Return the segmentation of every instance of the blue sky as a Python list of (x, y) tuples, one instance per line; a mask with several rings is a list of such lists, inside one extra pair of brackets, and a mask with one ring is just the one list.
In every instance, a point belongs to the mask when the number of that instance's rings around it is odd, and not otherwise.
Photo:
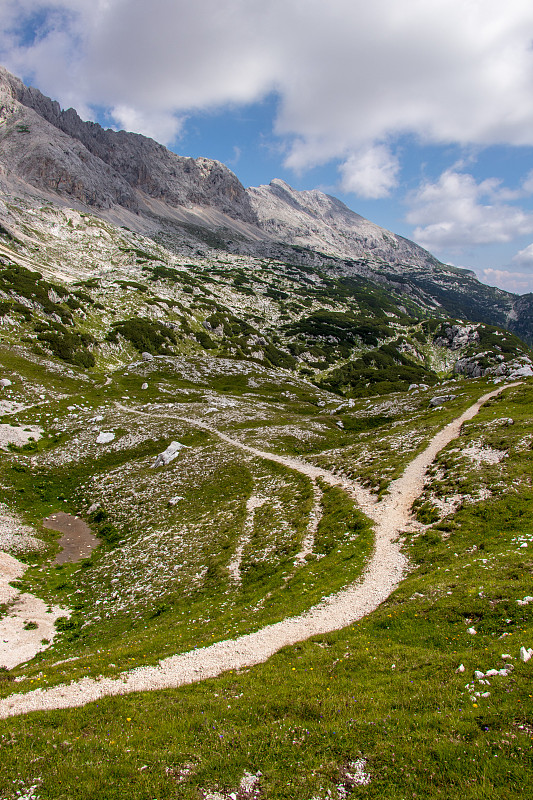
[(83, 118), (152, 136), (180, 154), (215, 158), (229, 165), (246, 187), (282, 178), (297, 189), (319, 188), (341, 198), (352, 209), (383, 226), (419, 242), (444, 261), (474, 269), (485, 282), (522, 293), (533, 290), (533, 4), (526, 0), (382, 0), (258, 0), (39, 0), (3, 0), (0, 9), (0, 63), (66, 107), (74, 106)]

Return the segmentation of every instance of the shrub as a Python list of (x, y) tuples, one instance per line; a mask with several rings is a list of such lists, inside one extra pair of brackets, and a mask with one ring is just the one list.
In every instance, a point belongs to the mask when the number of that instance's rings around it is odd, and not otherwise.
[(111, 330), (107, 335), (106, 340), (112, 342), (117, 342), (119, 334), (129, 341), (140, 352), (147, 352), (154, 354), (168, 352), (169, 344), (176, 343), (177, 339), (176, 335), (173, 330), (167, 327), (161, 323), (143, 318), (135, 317), (130, 319), (114, 323)]

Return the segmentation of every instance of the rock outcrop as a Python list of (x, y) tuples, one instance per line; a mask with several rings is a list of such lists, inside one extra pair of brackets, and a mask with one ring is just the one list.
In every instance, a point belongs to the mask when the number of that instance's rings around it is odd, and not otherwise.
[(454, 325), (444, 326), (440, 336), (435, 339), (435, 344), (448, 347), (453, 350), (457, 350), (468, 345), (479, 341), (479, 332), (476, 326), (472, 325), (462, 326)]

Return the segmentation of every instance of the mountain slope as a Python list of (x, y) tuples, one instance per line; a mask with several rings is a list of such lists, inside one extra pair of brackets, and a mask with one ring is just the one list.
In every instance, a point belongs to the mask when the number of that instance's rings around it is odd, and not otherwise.
[[(341, 201), (317, 191), (297, 192), (279, 179), (266, 186), (245, 190), (235, 175), (221, 163), (204, 158), (192, 159), (176, 155), (154, 141), (138, 134), (105, 130), (95, 123), (83, 122), (72, 108), (63, 112), (59, 105), (0, 67), (0, 185), (8, 196), (37, 196), (57, 204), (92, 211), (107, 220), (148, 235), (180, 254), (210, 253), (213, 249), (305, 266), (337, 276), (362, 276), (388, 289), (452, 317), (504, 326), (533, 343), (532, 301), (480, 283), (472, 272), (444, 265), (419, 246), (372, 223), (347, 208)], [(9, 230), (9, 214), (0, 206), (1, 223)]]
[(36, 187), (57, 192), (98, 208), (107, 208), (114, 202), (138, 213), (143, 204), (142, 195), (163, 200), (170, 205), (186, 205), (213, 206), (233, 219), (256, 222), (244, 189), (234, 174), (220, 162), (203, 158), (195, 159), (178, 156), (153, 140), (138, 134), (103, 129), (99, 124), (82, 121), (73, 109), (62, 111), (59, 104), (42, 95), (37, 89), (25, 87), (23, 83), (0, 67), (0, 100), (4, 124), (2, 128), (2, 150), (9, 158), (9, 168), (17, 175)]
[(389, 264), (409, 264), (428, 267), (443, 266), (425, 250), (412, 242), (389, 232), (352, 211), (338, 199), (316, 190), (308, 191), (296, 191), (283, 181), (275, 178), (269, 185), (247, 189), (261, 228), (277, 240), (321, 251), (340, 258), (353, 260), (363, 258), (381, 260)]
[[(531, 778), (532, 559), (533, 357), (517, 336), (486, 322), (491, 315), (530, 330), (531, 296), (521, 298), (480, 285), (469, 272), (446, 267), (391, 233), (390, 247), (403, 258), (385, 257), (388, 234), (321, 193), (297, 193), (284, 185), (263, 191), (264, 221), (245, 221), (247, 205), (230, 204), (232, 177), (209, 161), (204, 184), (195, 160), (189, 183), (177, 173), (188, 166), (146, 140), (91, 128), (36, 93), (13, 85), (3, 95), (0, 152), (0, 621), (0, 713), (39, 697), (32, 715), (1, 720), (0, 796), (6, 800), (76, 798), (95, 800), (310, 800), (382, 799), (519, 800)], [(252, 638), (316, 607), (324, 623), (315, 637), (286, 647), (255, 666), (240, 651)], [(336, 600), (358, 583), (367, 614), (356, 622), (348, 613), (331, 633)], [(383, 535), (406, 572), (390, 597), (384, 593)], [(193, 684), (179, 687), (163, 682), (168, 660), (193, 666)], [(56, 693), (84, 700), (98, 701), (65, 711), (46, 703)], [(91, 527), (91, 550), (77, 538), (81, 518)], [(164, 164), (176, 164), (175, 187), (165, 188)], [(349, 231), (349, 246), (359, 257), (341, 257), (343, 226)], [(474, 418), (468, 410), (487, 393), (494, 394)], [(209, 174), (222, 176), (220, 188), (193, 193), (209, 184)], [(369, 587), (363, 576), (372, 564), (379, 581)], [(204, 681), (207, 658), (215, 654), (213, 677)], [(139, 161), (121, 165), (122, 151)]]

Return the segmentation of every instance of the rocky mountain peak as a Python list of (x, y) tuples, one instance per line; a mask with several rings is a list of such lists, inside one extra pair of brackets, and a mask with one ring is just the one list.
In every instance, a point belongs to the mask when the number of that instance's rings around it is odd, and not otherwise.
[[(36, 187), (71, 195), (76, 199), (89, 205), (105, 209), (116, 203), (136, 212), (150, 205), (149, 198), (154, 198), (171, 207), (212, 207), (233, 219), (255, 223), (256, 218), (245, 190), (235, 175), (222, 163), (205, 158), (194, 159), (177, 155), (153, 140), (139, 134), (102, 128), (98, 123), (82, 121), (74, 109), (62, 110), (59, 104), (32, 87), (28, 87), (2, 67), (0, 74), (0, 86), (9, 103), (4, 103), (6, 126), (0, 137), (0, 153), (9, 151), (14, 174)], [(90, 175), (86, 175), (79, 161), (90, 165)], [(20, 124), (24, 125), (24, 138), (20, 139)], [(31, 164), (24, 155), (32, 152)], [(59, 182), (53, 178), (54, 174), (59, 176)], [(8, 124), (18, 122), (19, 126)]]

